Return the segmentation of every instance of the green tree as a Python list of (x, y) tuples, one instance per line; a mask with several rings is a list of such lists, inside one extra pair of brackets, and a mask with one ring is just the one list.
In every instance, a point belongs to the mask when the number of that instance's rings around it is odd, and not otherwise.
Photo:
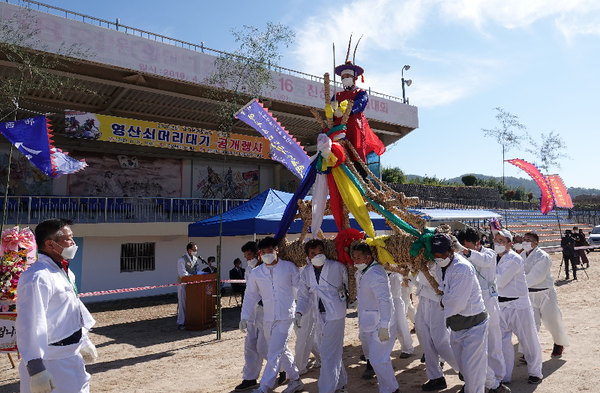
[(224, 53), (215, 60), (216, 71), (207, 80), (208, 84), (214, 86), (213, 96), (219, 103), (218, 109), (219, 127), (221, 131), (230, 132), (235, 120), (234, 115), (247, 100), (253, 97), (261, 97), (264, 90), (275, 88), (271, 75), (270, 67), (276, 67), (281, 59), (280, 46), (288, 47), (293, 41), (295, 34), (290, 28), (284, 25), (268, 22), (266, 30), (262, 31), (252, 26), (245, 26), (240, 30), (231, 29), (234, 41), (240, 45), (232, 54)]
[(545, 174), (550, 174), (550, 168), (554, 167), (561, 168), (559, 160), (563, 158), (570, 158), (566, 152), (567, 146), (566, 144), (559, 134), (552, 130), (549, 135), (541, 134), (541, 143), (538, 144), (532, 137), (527, 138), (531, 147), (527, 148), (526, 151), (535, 155), (538, 161), (536, 163)]
[(382, 180), (386, 182), (401, 184), (407, 183), (408, 179), (407, 177), (401, 169), (397, 167), (392, 168), (383, 168), (382, 173)]
[(513, 147), (517, 147), (522, 138), (527, 137), (527, 133), (523, 134), (521, 131), (526, 130), (526, 126), (520, 123), (518, 116), (512, 114), (497, 106), (495, 109), (497, 111), (496, 118), (499, 122), (501, 126), (491, 129), (481, 129), (486, 137), (493, 137), (502, 147), (503, 171), (502, 184), (504, 184), (505, 175), (504, 170), (505, 154), (510, 151)]
[(461, 179), (464, 185), (467, 186), (471, 186), (475, 185), (476, 180), (477, 180), (476, 176), (472, 175), (466, 175), (461, 178)]

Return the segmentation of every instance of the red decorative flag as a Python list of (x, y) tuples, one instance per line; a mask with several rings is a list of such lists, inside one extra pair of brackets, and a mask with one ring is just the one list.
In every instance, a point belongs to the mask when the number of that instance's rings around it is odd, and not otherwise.
[(573, 208), (572, 200), (563, 182), (559, 175), (547, 175), (546, 178), (551, 188), (554, 197), (555, 207)]
[(521, 159), (514, 159), (510, 160), (506, 160), (510, 163), (520, 168), (530, 175), (540, 188), (541, 192), (541, 211), (543, 214), (547, 214), (553, 210), (554, 206), (554, 199), (551, 188), (546, 179), (535, 165), (527, 162)]

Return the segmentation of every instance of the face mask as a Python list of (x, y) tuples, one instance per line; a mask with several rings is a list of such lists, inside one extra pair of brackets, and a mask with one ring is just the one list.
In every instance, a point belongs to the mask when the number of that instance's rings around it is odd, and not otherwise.
[(274, 253), (268, 253), (270, 254), (265, 254), (261, 255), (261, 258), (264, 263), (268, 265), (273, 263), (276, 259), (276, 257)]
[(311, 263), (312, 261), (313, 266), (317, 266), (318, 267), (323, 266), (326, 260), (326, 256), (323, 254), (319, 254), (312, 258)]
[(255, 268), (258, 262), (257, 258), (253, 258), (253, 259), (247, 261), (248, 265), (252, 268)]
[(353, 78), (349, 77), (342, 79), (342, 83), (345, 88), (349, 88), (353, 86), (354, 85), (354, 81)]
[(444, 259), (440, 258), (435, 258), (435, 262), (442, 268), (448, 266), (448, 265), (451, 261), (450, 257), (448, 255), (448, 257)]
[(363, 271), (367, 266), (367, 264), (363, 263), (357, 264), (356, 262), (354, 265), (358, 270), (359, 271)]
[[(77, 244), (69, 247), (63, 247), (61, 255), (65, 260), (69, 260), (73, 259), (76, 254), (78, 248)], [(56, 244), (60, 247), (62, 247), (63, 246), (58, 245), (58, 243), (54, 242)]]
[(505, 252), (506, 251), (506, 247), (503, 245), (496, 243), (494, 243), (494, 250), (499, 254), (501, 254)]
[(513, 246), (516, 251), (520, 251), (524, 249), (524, 247), (522, 243), (515, 243)]
[(191, 254), (193, 257), (196, 257), (198, 253), (197, 251), (192, 251)]
[(524, 250), (528, 252), (532, 250), (533, 249), (532, 246), (531, 242), (523, 242), (522, 245)]

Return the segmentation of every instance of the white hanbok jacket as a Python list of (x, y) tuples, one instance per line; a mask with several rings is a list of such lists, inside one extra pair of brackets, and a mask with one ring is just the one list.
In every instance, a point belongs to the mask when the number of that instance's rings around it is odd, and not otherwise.
[(372, 332), (382, 327), (389, 328), (396, 323), (394, 308), (389, 280), (386, 272), (380, 264), (375, 261), (363, 271), (357, 271), (356, 277), (357, 283), (358, 314), (359, 320), (359, 330), (362, 332)]
[(498, 301), (496, 296), (492, 297), (489, 290), (489, 284), (493, 283), (496, 284), (497, 264), (497, 254), (492, 250), (482, 246), (480, 251), (471, 250), (471, 255), (466, 259), (473, 264), (476, 270), (475, 273), (479, 282), (486, 309), (491, 312), (494, 311), (499, 311)]
[(524, 261), (524, 270), (526, 277), (528, 288), (532, 288), (541, 289), (554, 287), (554, 280), (551, 273), (552, 261), (549, 255), (538, 247), (537, 247), (528, 254), (524, 251), (520, 254)]
[(526, 308), (530, 306), (527, 283), (525, 276), (523, 259), (514, 250), (510, 250), (502, 256), (497, 266), (497, 275), (496, 277), (498, 289), (498, 293), (500, 297), (515, 298), (520, 298), (517, 300), (503, 303), (501, 307), (520, 308)]
[[(17, 290), (17, 305), (18, 315), (16, 323), (17, 337), (17, 344), (24, 363), (34, 359), (50, 360), (67, 358), (76, 355), (81, 347), (87, 344), (87, 331), (91, 329), (95, 321), (83, 303), (79, 300), (74, 289), (75, 275), (69, 269), (68, 280), (66, 273), (49, 257), (40, 253), (37, 261), (30, 266), (20, 277)], [(59, 342), (81, 329), (83, 330), (83, 339), (77, 344), (62, 346), (52, 346), (48, 344)]]
[(485, 310), (484, 302), (481, 293), (480, 285), (478, 281), (475, 277), (476, 273), (472, 265), (466, 261), (463, 257), (455, 253), (453, 261), (448, 267), (445, 272), (442, 286), (444, 294), (442, 298), (445, 317), (448, 318), (454, 315), (459, 315), (467, 317), (477, 315), (481, 313)]
[(290, 261), (279, 259), (272, 269), (272, 270), (264, 263), (252, 270), (252, 272), (247, 283), (244, 302), (242, 307), (241, 318), (246, 320), (250, 319), (252, 311), (258, 302), (263, 301), (264, 321), (273, 321), (289, 319), (293, 318), (296, 310), (295, 295), (297, 291), (300, 278), (298, 268)]
[(298, 290), (298, 302), (296, 311), (304, 315), (311, 310), (318, 310), (319, 298), (325, 309), (325, 316), (328, 321), (341, 319), (346, 317), (346, 301), (341, 299), (339, 294), (339, 290), (342, 286), (344, 291), (348, 288), (348, 276), (346, 267), (339, 261), (327, 259), (322, 268), (320, 276), (319, 283), (317, 283), (314, 266), (310, 263), (304, 268), (300, 274), (300, 282)]

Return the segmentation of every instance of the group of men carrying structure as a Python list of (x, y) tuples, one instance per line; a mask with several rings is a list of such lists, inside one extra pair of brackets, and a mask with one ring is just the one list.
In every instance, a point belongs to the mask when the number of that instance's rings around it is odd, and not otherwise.
[[(396, 336), (401, 340), (402, 359), (411, 356), (414, 350), (406, 316), (411, 314), (412, 306), (406, 281), (414, 282), (419, 302), (414, 321), (417, 336), (423, 348), (428, 381), (421, 386), (425, 392), (447, 388), (440, 362), (447, 362), (465, 381), (465, 393), (508, 392), (514, 362), (513, 333), (517, 336), (529, 371), (528, 383), (536, 384), (542, 381), (542, 355), (538, 332), (542, 320), (556, 342), (551, 356), (561, 356), (563, 348), (568, 342), (551, 275), (551, 258), (538, 247), (539, 237), (534, 233), (525, 233), (521, 255), (511, 249), (513, 235), (505, 229), (495, 232), (494, 251), (481, 246), (478, 233), (469, 229), (458, 234), (458, 243), (446, 233), (437, 233), (430, 240), (435, 263), (430, 264), (429, 269), (444, 295), (439, 295), (422, 273), (389, 274), (374, 257), (369, 245), (362, 241), (352, 245), (351, 258), (355, 266), (360, 339), (367, 364), (363, 377), (377, 377), (380, 393), (400, 392), (390, 358)], [(257, 244), (250, 242), (242, 248), (249, 267), (246, 271), (247, 286), (241, 312), (240, 329), (246, 332), (243, 380), (236, 391), (256, 387), (264, 358), (266, 362), (256, 393), (266, 393), (278, 383), (290, 379), (284, 393), (300, 392), (304, 386), (299, 376), (306, 372), (310, 350), (320, 355), (319, 393), (346, 393), (348, 380), (342, 359), (347, 302), (348, 272), (343, 263), (325, 258), (323, 241), (315, 238), (304, 245), (308, 264), (300, 271), (295, 264), (278, 257), (278, 241), (268, 236)], [(95, 360), (98, 353), (86, 334), (95, 322), (78, 297), (74, 274), (67, 266), (77, 250), (68, 220), (52, 219), (39, 224), (35, 231), (39, 253), (38, 260), (21, 275), (17, 291), (17, 337), (22, 359), (19, 369), (21, 393), (88, 392), (90, 377), (84, 365)], [(354, 85), (363, 70), (351, 63), (336, 68), (346, 89), (339, 98), (355, 100), (346, 133), (362, 161), (371, 150), (380, 155), (386, 149), (368, 126), (363, 113), (368, 101), (366, 93)], [(185, 275), (197, 249), (192, 245), (181, 262), (180, 276)], [(295, 325), (298, 337), (295, 357), (287, 345)]]

